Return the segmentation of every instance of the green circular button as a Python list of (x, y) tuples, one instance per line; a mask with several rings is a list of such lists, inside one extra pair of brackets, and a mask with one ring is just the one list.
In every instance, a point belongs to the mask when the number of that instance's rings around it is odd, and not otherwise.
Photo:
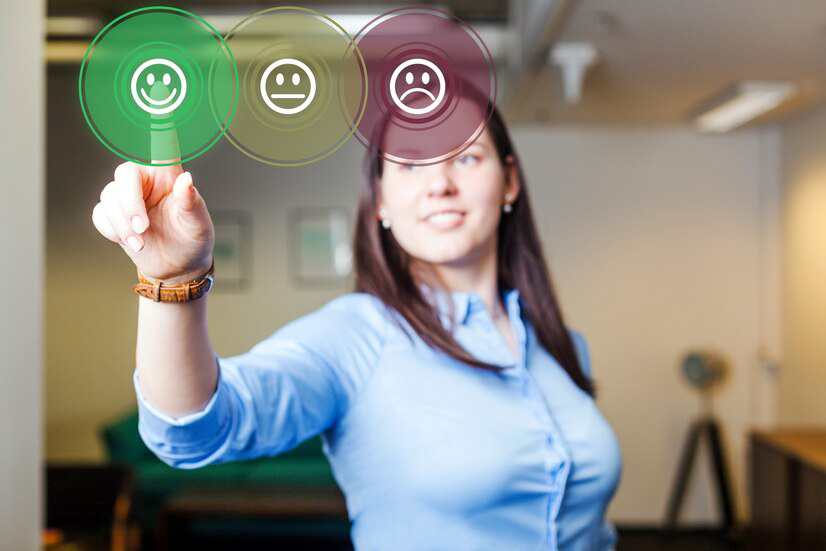
[(84, 56), (79, 75), (79, 96), (84, 117), (95, 135), (108, 148), (121, 157), (142, 164), (165, 165), (188, 161), (204, 153), (220, 139), (232, 120), (238, 100), (239, 76), (232, 53), (221, 35), (200, 17), (186, 11), (169, 7), (150, 7), (130, 11), (111, 22), (95, 37)]

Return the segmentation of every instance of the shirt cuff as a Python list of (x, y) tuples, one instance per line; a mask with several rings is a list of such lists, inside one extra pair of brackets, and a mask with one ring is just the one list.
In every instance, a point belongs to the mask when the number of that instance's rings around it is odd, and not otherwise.
[(231, 407), (223, 379), (221, 375), (220, 364), (216, 357), (216, 363), (219, 367), (217, 387), (207, 404), (201, 410), (176, 418), (170, 416), (158, 410), (147, 399), (141, 390), (137, 368), (133, 374), (133, 381), (137, 399), (139, 414), (139, 432), (146, 445), (160, 458), (171, 465), (177, 465), (182, 459), (192, 459), (198, 456), (206, 456), (225, 440), (231, 421)]

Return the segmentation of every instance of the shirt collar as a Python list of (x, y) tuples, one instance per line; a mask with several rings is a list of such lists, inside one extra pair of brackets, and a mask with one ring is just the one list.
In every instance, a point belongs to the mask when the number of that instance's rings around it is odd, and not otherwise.
[[(480, 311), (484, 311), (486, 307), (482, 299), (476, 292), (468, 291), (449, 291), (450, 301), (448, 303), (447, 292), (442, 289), (437, 289), (421, 283), (419, 287), (424, 297), (437, 309), (444, 325), (449, 324), (451, 302), (455, 313), (456, 323), (464, 325), (472, 314)], [(503, 295), (503, 302), (508, 316), (512, 319), (518, 318), (521, 312), (520, 303), (520, 295), (517, 289), (513, 288), (505, 291)]]

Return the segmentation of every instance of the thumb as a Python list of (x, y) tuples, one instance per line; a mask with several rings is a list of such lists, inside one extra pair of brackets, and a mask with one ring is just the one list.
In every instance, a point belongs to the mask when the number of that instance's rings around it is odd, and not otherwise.
[(205, 206), (205, 202), (194, 186), (192, 177), (189, 172), (182, 172), (176, 179), (173, 186), (173, 195), (176, 203), (179, 208), (180, 216), (182, 220), (191, 224), (200, 226), (204, 224), (203, 219)]

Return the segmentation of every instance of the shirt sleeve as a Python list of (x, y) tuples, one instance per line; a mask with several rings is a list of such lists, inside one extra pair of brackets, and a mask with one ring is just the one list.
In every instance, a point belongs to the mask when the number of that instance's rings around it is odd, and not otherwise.
[(612, 521), (606, 519), (601, 525), (599, 535), (599, 544), (597, 548), (600, 551), (614, 551), (618, 542), (618, 534), (615, 525)]
[(139, 433), (149, 449), (164, 462), (174, 467), (192, 469), (214, 463), (274, 455), (293, 448), (305, 440), (332, 426), (346, 411), (378, 361), (388, 324), (372, 296), (355, 293), (338, 298), (316, 311), (291, 322), (251, 348), (248, 352), (227, 358), (215, 357), (218, 367), (218, 383), (212, 396), (202, 410), (176, 419), (165, 414), (152, 405), (143, 394), (136, 368), (133, 377), (139, 411)]

